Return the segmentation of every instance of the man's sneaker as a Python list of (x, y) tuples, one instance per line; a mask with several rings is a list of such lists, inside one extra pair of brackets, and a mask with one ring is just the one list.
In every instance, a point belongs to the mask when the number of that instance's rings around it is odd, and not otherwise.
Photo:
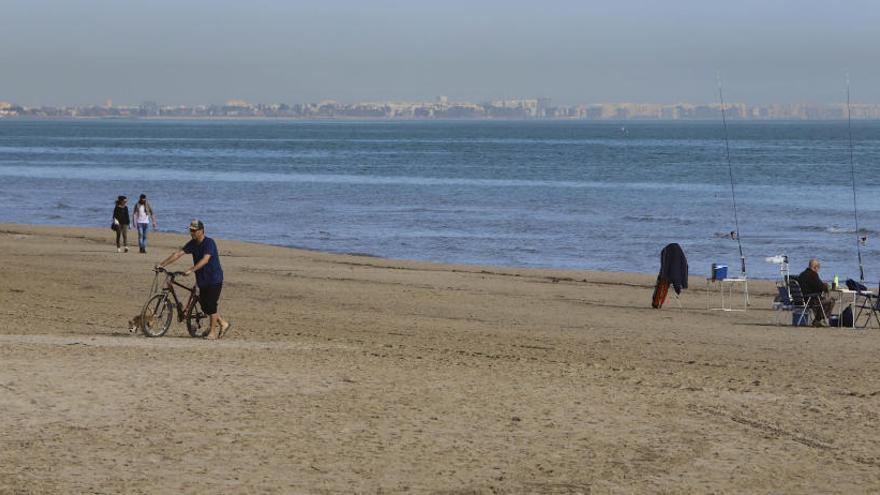
[(126, 246), (124, 249), (125, 254), (126, 253), (130, 251), (129, 250)]
[(121, 248), (117, 248), (117, 253), (121, 253), (122, 252)]

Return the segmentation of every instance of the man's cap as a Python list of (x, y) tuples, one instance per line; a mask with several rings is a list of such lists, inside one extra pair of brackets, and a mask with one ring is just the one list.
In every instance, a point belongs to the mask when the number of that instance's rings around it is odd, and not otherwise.
[(139, 198), (142, 199), (146, 199), (146, 195), (145, 194), (141, 194)]
[(190, 222), (189, 226), (189, 230), (191, 231), (204, 230), (204, 225), (201, 220), (195, 219)]
[(121, 196), (118, 196), (117, 201), (120, 202), (127, 199), (127, 197), (123, 195), (119, 195)]

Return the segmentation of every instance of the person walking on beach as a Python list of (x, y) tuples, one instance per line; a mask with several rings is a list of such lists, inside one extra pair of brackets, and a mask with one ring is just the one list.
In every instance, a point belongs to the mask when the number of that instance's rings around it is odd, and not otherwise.
[(817, 327), (826, 326), (824, 321), (825, 315), (831, 314), (835, 301), (829, 296), (829, 292), (827, 284), (823, 282), (818, 273), (821, 265), (818, 259), (814, 258), (809, 261), (808, 267), (798, 276), (798, 282), (804, 294), (818, 294), (819, 296), (817, 303), (811, 305), (815, 316), (812, 325)]
[(152, 223), (153, 228), (156, 229), (157, 225), (154, 212), (149, 202), (148, 202), (145, 194), (141, 194), (138, 201), (133, 208), (133, 215), (137, 227), (138, 235), (139, 253), (146, 253), (147, 232), (150, 223)]
[(122, 195), (117, 198), (113, 214), (112, 226), (116, 233), (116, 240), (117, 252), (122, 252), (123, 248), (125, 252), (128, 252), (127, 241), (127, 232), (130, 225), (130, 220), (129, 211), (127, 205), (127, 197)]
[(181, 248), (170, 255), (156, 266), (163, 267), (176, 261), (185, 254), (192, 254), (193, 266), (184, 272), (188, 275), (195, 272), (201, 305), (204, 312), (210, 316), (210, 330), (205, 338), (211, 340), (222, 338), (230, 329), (231, 323), (223, 319), (218, 312), (218, 304), (223, 282), (223, 272), (220, 264), (218, 250), (214, 240), (205, 236), (203, 223), (199, 220), (193, 220), (189, 226), (191, 240)]

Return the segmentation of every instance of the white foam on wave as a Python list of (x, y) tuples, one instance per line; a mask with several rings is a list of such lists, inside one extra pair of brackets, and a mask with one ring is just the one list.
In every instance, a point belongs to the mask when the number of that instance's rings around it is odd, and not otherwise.
[(648, 183), (615, 183), (611, 182), (507, 179), (458, 178), (337, 174), (318, 174), (253, 172), (215, 169), (193, 170), (165, 168), (133, 168), (59, 165), (43, 166), (0, 165), (0, 176), (49, 179), (86, 180), (106, 180), (110, 178), (117, 180), (187, 180), (258, 183), (311, 183), (369, 185), (452, 186), (580, 188), (668, 190), (688, 190), (703, 189), (711, 191), (721, 190), (720, 186), (704, 184)]

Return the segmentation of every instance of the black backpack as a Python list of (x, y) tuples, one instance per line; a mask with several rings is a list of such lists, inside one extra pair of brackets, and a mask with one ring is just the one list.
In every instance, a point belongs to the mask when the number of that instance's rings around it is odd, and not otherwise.
[(853, 312), (851, 307), (847, 306), (840, 314), (839, 322), (839, 326), (849, 328), (853, 327)]
[(851, 279), (847, 279), (845, 282), (847, 289), (855, 291), (859, 291), (863, 292), (868, 290), (866, 286), (862, 284)]

